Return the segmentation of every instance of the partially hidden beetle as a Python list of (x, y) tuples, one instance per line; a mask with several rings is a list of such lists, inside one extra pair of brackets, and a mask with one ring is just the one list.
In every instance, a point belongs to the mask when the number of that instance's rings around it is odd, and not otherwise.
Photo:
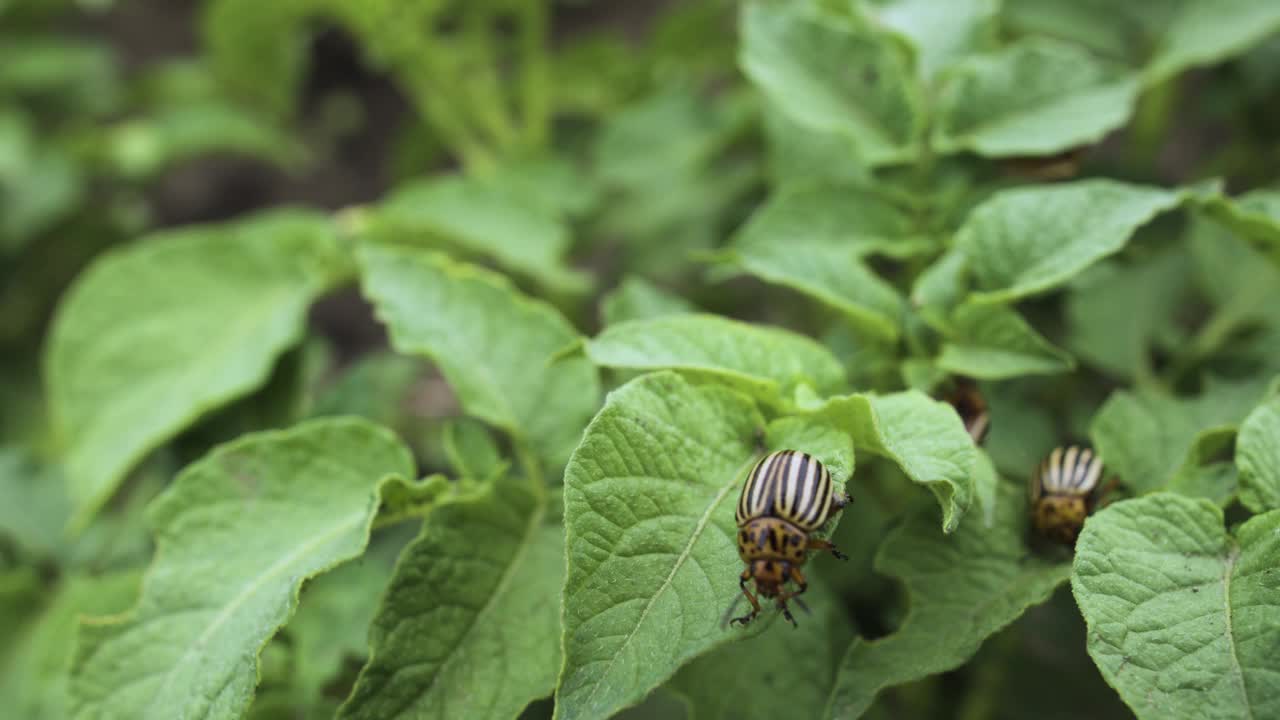
[[(748, 581), (754, 580), (757, 593), (766, 598), (775, 598), (777, 606), (792, 625), (796, 623), (787, 606), (787, 601), (805, 592), (808, 583), (801, 569), (808, 550), (828, 550), (838, 558), (847, 559), (830, 541), (809, 538), (810, 534), (824, 525), (832, 513), (840, 510), (850, 501), (846, 495), (836, 493), (830, 474), (817, 458), (794, 449), (769, 453), (755, 465), (747, 477), (736, 510), (738, 552), (746, 567), (740, 577), (740, 588), (752, 606), (750, 614), (732, 619), (736, 623), (747, 624), (761, 612), (761, 605), (747, 586)], [(785, 590), (787, 581), (793, 581), (798, 588), (794, 591)]]
[(1103, 462), (1091, 449), (1077, 446), (1056, 447), (1039, 466), (1030, 481), (1030, 501), (1032, 525), (1038, 533), (1047, 538), (1068, 545), (1074, 545), (1086, 518), (1096, 507), (1099, 497), (1098, 489), (1104, 470)]

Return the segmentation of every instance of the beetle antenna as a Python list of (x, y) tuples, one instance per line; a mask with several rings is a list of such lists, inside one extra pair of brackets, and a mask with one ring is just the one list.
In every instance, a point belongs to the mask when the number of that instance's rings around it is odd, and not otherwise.
[(792, 596), (789, 600), (794, 602), (807, 614), (812, 614), (810, 609), (804, 601), (798, 596)]

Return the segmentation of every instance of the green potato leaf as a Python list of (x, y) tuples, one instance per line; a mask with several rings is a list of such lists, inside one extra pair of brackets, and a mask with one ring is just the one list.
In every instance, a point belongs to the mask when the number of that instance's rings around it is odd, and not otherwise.
[(680, 296), (669, 293), (638, 276), (627, 276), (618, 287), (608, 293), (601, 302), (601, 315), (604, 325), (613, 325), (632, 320), (645, 320), (670, 315), (696, 312), (696, 308)]
[(569, 231), (559, 214), (528, 194), (498, 182), (458, 175), (411, 181), (395, 190), (375, 208), (367, 219), (370, 232), (381, 239), (439, 245), (492, 259), (506, 269), (534, 279), (545, 287), (559, 291), (577, 292), (585, 289), (585, 279), (565, 266), (563, 257), (570, 243)]
[(576, 331), (553, 307), (520, 294), (503, 277), (430, 251), (370, 244), (359, 251), (364, 291), (389, 329), (393, 346), (400, 352), (430, 357), (448, 380), (464, 410), (506, 432), (522, 443), (528, 442), (551, 467), (559, 467), (567, 459), (598, 402), (599, 382), (595, 369), (581, 356), (553, 360), (553, 356), (579, 339)]
[(955, 530), (972, 502), (974, 491), (972, 474), (978, 453), (961, 420), (952, 407), (915, 390), (882, 396), (854, 395), (833, 398), (807, 410), (807, 417), (828, 424), (849, 434), (856, 450), (887, 458), (896, 464), (912, 480), (930, 489), (941, 506), (944, 532), (950, 533)]
[(1038, 557), (1027, 546), (1026, 492), (1018, 483), (1000, 482), (997, 489), (994, 520), (990, 528), (970, 522), (949, 537), (938, 531), (931, 513), (917, 513), (889, 534), (874, 560), (877, 571), (901, 579), (910, 595), (910, 607), (897, 632), (874, 641), (855, 639), (841, 662), (826, 715), (831, 718), (858, 718), (869, 708), (880, 690), (958, 667), (975, 654), (985, 639), (1018, 618), (1028, 607), (1043, 602), (1070, 575), (1069, 563)]
[(1088, 520), (1077, 544), (1071, 587), (1089, 628), (1087, 648), (1101, 672), (1139, 718), (1266, 718), (1280, 713), (1280, 687), (1275, 682), (1275, 661), (1280, 648), (1280, 579), (1274, 572), (1280, 553), (1280, 511), (1250, 518), (1231, 535), (1224, 529), (1222, 511), (1212, 502), (1159, 492), (1147, 497), (1116, 502)]
[(1117, 473), (1123, 482), (1138, 493), (1165, 488), (1188, 463), (1189, 454), (1205, 434), (1234, 429), (1257, 403), (1262, 394), (1262, 387), (1256, 382), (1210, 384), (1201, 395), (1189, 398), (1179, 398), (1151, 391), (1120, 391), (1113, 393), (1094, 418), (1088, 430), (1095, 448), (1111, 470)]
[(866, 4), (877, 20), (908, 39), (915, 49), (919, 73), (925, 81), (932, 81), (944, 70), (971, 53), (994, 46), (997, 40), (999, 0), (954, 0), (948, 3), (945, 13), (939, 11), (933, 0), (891, 0), (875, 4)]
[(1022, 40), (994, 54), (974, 57), (962, 63), (948, 76), (938, 101), (940, 116), (934, 130), (934, 141), (940, 152), (972, 151), (988, 157), (1050, 155), (1101, 140), (1106, 134), (1126, 124), (1140, 91), (1137, 78), (1073, 45), (1041, 38)]
[(738, 589), (737, 577), (743, 568), (736, 551), (735, 505), (739, 489), (757, 454), (755, 437), (765, 424), (754, 405), (741, 394), (717, 385), (694, 385), (672, 372), (644, 375), (612, 393), (589, 427), (567, 470), (564, 494), (568, 572), (564, 585), (562, 622), (564, 661), (556, 694), (556, 718), (604, 718), (639, 702), (689, 660), (739, 635), (720, 624)]
[(1266, 0), (1184, 0), (1156, 39), (1156, 48), (1145, 69), (1146, 82), (1156, 83), (1191, 67), (1215, 63), (1240, 53), (1280, 29), (1280, 6)]
[(1242, 421), (1236, 441), (1236, 464), (1239, 470), (1240, 498), (1242, 503), (1257, 513), (1280, 508), (1280, 394), (1274, 394), (1254, 410)]
[(1006, 303), (1055, 288), (1103, 258), (1120, 251), (1136, 230), (1159, 214), (1179, 206), (1184, 193), (1126, 184), (1105, 179), (1090, 179), (1054, 185), (1025, 187), (999, 192), (973, 210), (957, 235), (957, 247), (966, 255), (980, 290), (973, 297), (979, 302)]
[(552, 693), (559, 664), (559, 595), (564, 575), (563, 527), (547, 520), (547, 492), (523, 479), (486, 484), (479, 492), (439, 503), (425, 522), (421, 535), (403, 551), (370, 632), (371, 655), (338, 717), (345, 719), (394, 720), (398, 718), (515, 718), (530, 701)]
[(865, 24), (857, 26), (836, 17), (818, 15), (797, 4), (753, 2), (742, 7), (740, 65), (748, 77), (780, 111), (802, 126), (843, 136), (867, 166), (905, 161), (918, 153), (923, 129), (922, 92), (917, 88), (910, 49), (896, 37)]
[(386, 477), (413, 478), (413, 462), (407, 450), (387, 430), (358, 419), (321, 419), (287, 430), (252, 434), (218, 448), (186, 469), (147, 510), (158, 548), (136, 607), (125, 615), (81, 626), (72, 676), (70, 717), (78, 719), (128, 717), (141, 720), (179, 717), (236, 718), (249, 707), (258, 678), (258, 652), (294, 611), (303, 581), (363, 552), (379, 502), (379, 488)]
[(327, 217), (303, 211), (275, 211), (230, 224), (202, 226), (160, 233), (98, 258), (62, 299), (44, 358), (50, 409), (68, 444), (65, 462), (76, 525), (81, 527), (112, 494), (123, 478), (144, 456), (207, 413), (265, 384), (278, 357), (302, 337), (309, 304), (351, 272)]
[(585, 345), (587, 354), (593, 362), (601, 366), (642, 370), (675, 369), (696, 377), (709, 378), (729, 385), (775, 407), (788, 407), (798, 387), (807, 386), (820, 393), (827, 394), (839, 390), (844, 381), (844, 372), (837, 360), (822, 346), (806, 337), (784, 329), (754, 325), (711, 314), (681, 314), (621, 323), (609, 327)]
[(998, 380), (1033, 374), (1053, 374), (1067, 372), (1075, 368), (1074, 358), (1052, 344), (1032, 328), (1023, 317), (1014, 310), (1004, 306), (966, 304), (957, 309), (952, 318), (950, 337), (943, 345), (937, 364), (945, 371), (978, 379)]

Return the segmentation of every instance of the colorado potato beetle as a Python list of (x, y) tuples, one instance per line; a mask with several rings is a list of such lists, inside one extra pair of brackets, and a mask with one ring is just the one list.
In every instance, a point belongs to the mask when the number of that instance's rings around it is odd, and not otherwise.
[(961, 418), (967, 431), (977, 445), (982, 445), (990, 428), (990, 417), (986, 401), (976, 383), (966, 378), (956, 378), (951, 390), (944, 396), (944, 400), (953, 406)]
[(1030, 481), (1030, 496), (1032, 525), (1038, 533), (1047, 538), (1068, 545), (1074, 545), (1086, 518), (1095, 508), (1098, 498), (1097, 490), (1104, 470), (1103, 462), (1091, 449), (1073, 446), (1055, 448), (1038, 467)]
[[(823, 526), (832, 513), (840, 510), (850, 501), (846, 495), (836, 493), (830, 474), (817, 458), (794, 449), (769, 453), (755, 465), (747, 477), (736, 510), (738, 552), (746, 567), (740, 577), (740, 589), (752, 606), (750, 614), (732, 619), (736, 623), (747, 624), (761, 612), (760, 603), (747, 586), (748, 581), (754, 580), (757, 593), (766, 598), (774, 598), (778, 607), (789, 622), (796, 623), (787, 606), (787, 601), (805, 592), (808, 583), (801, 569), (808, 550), (827, 550), (840, 559), (846, 557), (829, 541), (810, 538), (809, 534)], [(787, 591), (785, 585), (792, 580), (798, 588), (794, 591)]]

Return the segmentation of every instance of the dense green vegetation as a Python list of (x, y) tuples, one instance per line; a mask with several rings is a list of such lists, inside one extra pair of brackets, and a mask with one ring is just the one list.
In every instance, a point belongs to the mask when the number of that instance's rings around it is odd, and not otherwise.
[[(222, 718), (935, 718), (1280, 718), (1280, 111), (1280, 5), (1272, 0), (840, 0), (638, 3), (579, 0), (206, 0), (202, 2), (0, 0), (0, 708), (23, 720)], [(734, 505), (747, 471), (767, 448), (815, 454), (855, 501), (822, 532), (852, 557), (814, 557), (796, 630), (770, 611), (744, 629), (723, 622), (739, 594)], [(1118, 482), (1072, 549), (1038, 541), (1029, 525), (1026, 482), (1050, 448), (1089, 442)], [(989, 408), (990, 434), (976, 445), (949, 399), (972, 380)]]

